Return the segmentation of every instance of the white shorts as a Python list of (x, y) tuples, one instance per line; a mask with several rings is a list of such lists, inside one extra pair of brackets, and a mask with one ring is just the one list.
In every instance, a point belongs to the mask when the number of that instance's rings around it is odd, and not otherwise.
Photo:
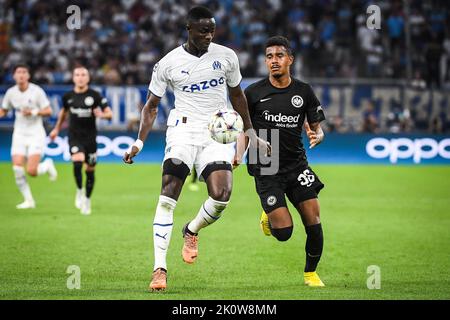
[[(178, 127), (168, 127), (166, 135), (166, 143), (165, 154), (163, 162), (168, 159), (179, 159), (189, 167), (189, 170), (195, 169), (200, 180), (203, 181), (202, 174), (207, 165), (213, 162), (226, 162), (231, 164), (235, 154), (235, 143), (227, 144), (221, 144), (216, 142), (210, 138), (209, 133), (207, 129), (202, 131), (194, 132), (188, 132)], [(186, 141), (188, 137), (190, 141)]]
[(46, 143), (46, 135), (26, 135), (13, 133), (11, 151), (11, 155), (22, 155), (27, 157), (31, 155), (42, 155), (44, 151)]

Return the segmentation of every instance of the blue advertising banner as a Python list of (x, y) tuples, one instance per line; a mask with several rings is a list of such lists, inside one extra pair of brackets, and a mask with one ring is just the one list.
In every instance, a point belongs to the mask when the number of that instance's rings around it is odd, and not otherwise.
[[(307, 149), (308, 158), (313, 163), (354, 164), (417, 164), (445, 164), (450, 165), (450, 137), (442, 135), (380, 135), (358, 134), (331, 134), (326, 134), (325, 140), (318, 146), (312, 149)], [(98, 146), (98, 161), (115, 162), (120, 162), (123, 154), (136, 139), (136, 133), (127, 133), (121, 132), (100, 132), (97, 138)], [(165, 143), (165, 131), (151, 131), (143, 149), (136, 160), (140, 162), (160, 163), (163, 159)], [(44, 154), (53, 158), (57, 161), (70, 161), (70, 156), (67, 138), (64, 133), (53, 142), (48, 141)], [(0, 161), (10, 161), (10, 154), (12, 131), (0, 131)], [(309, 145), (305, 138), (304, 145)]]
[[(320, 101), (328, 119), (338, 116), (345, 119), (350, 123), (361, 123), (363, 112), (368, 103), (372, 104), (377, 115), (382, 119), (386, 119), (389, 113), (400, 106), (404, 109), (409, 111), (419, 129), (425, 129), (430, 119), (440, 118), (445, 128), (450, 127), (450, 91), (440, 90), (421, 90), (409, 88), (398, 84), (376, 84), (359, 81), (355, 83), (334, 83), (326, 79), (326, 81), (315, 81), (311, 82), (315, 92)], [(125, 129), (130, 121), (134, 121), (139, 118), (141, 106), (145, 103), (148, 87), (147, 85), (131, 86), (98, 86), (92, 85), (92, 87), (101, 93), (106, 98), (113, 111), (113, 117), (111, 121), (102, 120), (99, 124), (102, 128)], [(54, 113), (49, 122), (53, 123), (62, 105), (62, 97), (65, 92), (72, 90), (72, 86), (42, 86), (49, 98)], [(154, 129), (164, 129), (170, 111), (173, 107), (175, 99), (172, 92), (168, 92), (162, 97), (157, 118), (154, 124)], [(4, 126), (12, 124), (14, 113), (10, 112), (6, 118), (0, 119), (0, 125)], [(243, 89), (259, 79), (243, 79), (241, 85)], [(0, 84), (0, 102), (8, 87)], [(359, 128), (352, 128), (353, 131)]]

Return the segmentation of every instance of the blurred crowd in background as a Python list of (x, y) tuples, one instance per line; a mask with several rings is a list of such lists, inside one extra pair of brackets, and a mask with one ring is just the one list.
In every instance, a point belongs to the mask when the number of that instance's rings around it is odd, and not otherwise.
[[(41, 84), (66, 84), (71, 82), (71, 68), (80, 64), (87, 66), (92, 74), (92, 82), (99, 84), (120, 85), (147, 84), (154, 64), (169, 51), (186, 41), (185, 20), (188, 8), (200, 4), (209, 7), (214, 13), (217, 24), (215, 42), (233, 48), (238, 55), (243, 77), (260, 77), (266, 75), (264, 60), (264, 43), (269, 36), (279, 34), (289, 38), (295, 53), (294, 75), (303, 79), (320, 78), (374, 78), (404, 79), (408, 76), (412, 85), (421, 88), (443, 89), (450, 84), (450, 43), (449, 2), (445, 0), (409, 0), (408, 15), (405, 14), (404, 0), (369, 1), (359, 0), (203, 0), (107, 0), (99, 1), (81, 0), (77, 1), (67, 0), (42, 1), (32, 0), (0, 0), (0, 76), (3, 84), (13, 83), (11, 72), (15, 63), (25, 62), (32, 67), (33, 80)], [(369, 30), (366, 25), (367, 18), (366, 7), (373, 2), (381, 8), (381, 30)], [(72, 31), (67, 30), (66, 21), (69, 15), (65, 10), (74, 3), (81, 8), (81, 29)], [(411, 41), (408, 46), (405, 35), (407, 23)], [(410, 60), (411, 72), (407, 74), (408, 56)]]

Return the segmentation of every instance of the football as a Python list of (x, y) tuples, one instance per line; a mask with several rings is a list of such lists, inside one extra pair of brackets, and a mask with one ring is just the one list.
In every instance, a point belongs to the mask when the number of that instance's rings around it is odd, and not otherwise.
[(223, 109), (216, 112), (212, 117), (209, 124), (209, 131), (212, 139), (219, 143), (226, 144), (231, 143), (236, 141), (238, 136), (243, 130), (243, 122), (241, 117), (236, 111), (232, 110), (223, 110)]

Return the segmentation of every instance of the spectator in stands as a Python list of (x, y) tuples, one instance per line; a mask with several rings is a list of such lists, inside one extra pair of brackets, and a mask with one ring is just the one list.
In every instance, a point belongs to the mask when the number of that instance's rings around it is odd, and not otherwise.
[(375, 133), (379, 130), (379, 125), (378, 116), (375, 110), (374, 105), (372, 101), (369, 101), (366, 108), (363, 113), (363, 122), (362, 131), (366, 133)]

